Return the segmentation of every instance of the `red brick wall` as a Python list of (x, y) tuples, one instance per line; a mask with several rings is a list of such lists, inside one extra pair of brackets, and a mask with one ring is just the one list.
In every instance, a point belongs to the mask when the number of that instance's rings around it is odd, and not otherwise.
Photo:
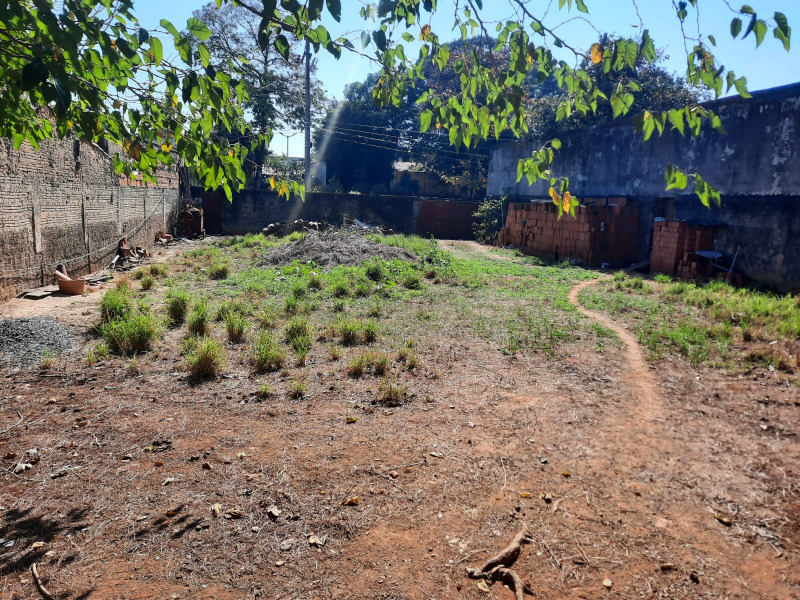
[(699, 261), (695, 252), (699, 250), (713, 250), (714, 228), (686, 221), (666, 220), (654, 222), (653, 246), (651, 258), (651, 272), (673, 275), (683, 278), (691, 279), (699, 275), (708, 261), (704, 259)]
[(552, 202), (530, 203), (511, 203), (504, 227), (499, 236), (499, 242), (503, 245), (511, 244), (543, 258), (554, 259), (577, 259), (589, 266), (598, 266), (602, 263), (609, 263), (613, 266), (629, 264), (636, 261), (639, 220), (639, 206), (629, 204), (626, 198), (584, 199), (585, 204), (576, 208), (576, 218), (566, 215), (558, 220), (558, 209)]

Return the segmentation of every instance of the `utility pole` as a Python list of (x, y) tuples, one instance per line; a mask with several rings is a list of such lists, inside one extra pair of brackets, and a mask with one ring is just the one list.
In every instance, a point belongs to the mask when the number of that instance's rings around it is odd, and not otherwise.
[(311, 116), (310, 112), (311, 104), (310, 79), (311, 59), (310, 42), (306, 37), (305, 52), (305, 124), (305, 140), (304, 169), (304, 182), (306, 191), (310, 191), (311, 187)]
[(277, 134), (282, 136), (286, 138), (286, 176), (287, 182), (289, 179), (290, 172), (289, 149), (289, 139), (295, 135), (300, 132), (295, 132), (290, 135), (280, 132), (276, 132)]

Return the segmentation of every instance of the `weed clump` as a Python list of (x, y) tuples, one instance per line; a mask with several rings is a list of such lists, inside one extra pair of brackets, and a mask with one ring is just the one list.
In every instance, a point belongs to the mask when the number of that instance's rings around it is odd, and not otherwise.
[(419, 274), (415, 272), (410, 272), (405, 275), (402, 281), (402, 285), (408, 289), (415, 290), (421, 289), (422, 285), (422, 280)]
[(271, 331), (262, 331), (256, 339), (251, 349), (251, 361), (256, 371), (260, 372), (271, 371), (275, 371), (283, 367), (286, 357), (286, 353), (281, 349), (275, 336)]
[(391, 406), (397, 406), (403, 403), (408, 397), (408, 388), (403, 384), (398, 382), (396, 378), (389, 379), (387, 378), (382, 381), (379, 385), (379, 401), (383, 404)]
[(304, 394), (307, 389), (307, 385), (304, 381), (300, 380), (292, 380), (289, 385), (289, 394), (291, 398), (296, 399), (302, 398)]
[(230, 263), (223, 261), (213, 262), (212, 263), (208, 270), (208, 275), (210, 279), (215, 280), (220, 280), (227, 279), (230, 274)]
[(176, 289), (174, 288), (169, 290), (166, 297), (166, 309), (169, 322), (174, 325), (180, 324), (185, 320), (191, 298), (188, 292), (184, 289)]
[(382, 376), (388, 371), (390, 362), (388, 356), (382, 353), (374, 352), (366, 352), (352, 360), (347, 364), (346, 371), (349, 376), (357, 378), (369, 372), (373, 372), (375, 375)]
[(149, 290), (153, 288), (155, 284), (155, 279), (150, 275), (145, 275), (141, 280), (141, 289), (145, 291)]
[(225, 363), (225, 351), (223, 346), (215, 339), (208, 337), (204, 337), (191, 343), (186, 358), (189, 372), (191, 376), (196, 379), (201, 379), (214, 377), (221, 373)]
[(226, 328), (229, 340), (234, 343), (239, 343), (244, 340), (247, 327), (247, 318), (240, 313), (232, 312), (226, 316), (225, 320)]
[(158, 327), (155, 319), (151, 314), (129, 313), (100, 326), (100, 333), (108, 347), (113, 353), (125, 355), (139, 353), (149, 350), (158, 333)]
[(209, 332), (210, 314), (209, 302), (205, 299), (196, 301), (188, 319), (188, 326), (190, 335), (200, 337), (204, 336)]
[(125, 317), (130, 314), (133, 308), (133, 298), (126, 284), (110, 290), (102, 297), (100, 304), (102, 322), (107, 323)]

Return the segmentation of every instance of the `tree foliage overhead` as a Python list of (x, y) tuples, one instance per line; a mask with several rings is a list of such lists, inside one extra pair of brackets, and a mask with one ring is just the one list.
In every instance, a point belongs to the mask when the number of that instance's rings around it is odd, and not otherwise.
[[(200, 65), (193, 60), (191, 37), (205, 43), (212, 31), (199, 19), (191, 18), (183, 34), (165, 20), (161, 24), (182, 59), (182, 64), (166, 63), (160, 41), (137, 25), (130, 0), (64, 0), (64, 11), (56, 16), (50, 0), (5, 0), (0, 6), (0, 134), (35, 143), (48, 136), (74, 133), (94, 140), (102, 135), (122, 143), (135, 166), (119, 166), (152, 174), (158, 161), (170, 162), (172, 149), (201, 175), (206, 186), (239, 186), (246, 147), (212, 135), (216, 127), (243, 130), (241, 103), (247, 100), (247, 89), (238, 73), (219, 72), (209, 63), (210, 51), (199, 51)], [(588, 73), (586, 60), (609, 74), (635, 68), (638, 60), (652, 65), (657, 59), (656, 42), (643, 22), (638, 39), (622, 36), (598, 42), (565, 39), (544, 21), (550, 3), (510, 0), (508, 20), (488, 22), (483, 0), (453, 0), (441, 9), (454, 16), (454, 26), (464, 40), (475, 34), (496, 38), (495, 51), (503, 56), (499, 68), (472, 50), (470, 61), (456, 60), (453, 66), (459, 77), (460, 92), (450, 95), (425, 92), (419, 97), (421, 132), (438, 125), (447, 132), (451, 146), (472, 148), (480, 141), (507, 131), (518, 136), (529, 132), (524, 101), (524, 82), (531, 76), (542, 82), (552, 77), (566, 96), (556, 115), (589, 114), (608, 104), (615, 119), (632, 111), (639, 88), (622, 78), (608, 95)], [(382, 0), (357, 8), (366, 22), (360, 48), (346, 37), (333, 38), (321, 21), (325, 11), (336, 21), (341, 20), (342, 0), (281, 0), (279, 10), (277, 0), (235, 0), (237, 5), (259, 17), (258, 42), (261, 49), (272, 48), (288, 60), (292, 40), (308, 40), (316, 53), (323, 49), (338, 57), (345, 51), (367, 54), (382, 68), (372, 94), (377, 104), (398, 106), (421, 78), (428, 59), (441, 70), (449, 63), (451, 49), (430, 26), (431, 15), (440, 9), (438, 0)], [(792, 32), (785, 15), (777, 11), (767, 17), (745, 4), (737, 9), (726, 0), (675, 0), (675, 15), (687, 45), (685, 79), (688, 85), (704, 88), (718, 97), (728, 89), (747, 96), (746, 80), (715, 60), (715, 35), (705, 30), (699, 8), (716, 5), (731, 10), (729, 35), (763, 44), (769, 33), (788, 51)], [(678, 108), (646, 111), (637, 122), (645, 138), (672, 129), (696, 137), (705, 124), (721, 130), (721, 118), (704, 106), (693, 104)], [(517, 177), (535, 181), (545, 177), (565, 194), (569, 182), (550, 171), (560, 141), (552, 139), (519, 164)], [(692, 186), (704, 204), (719, 200), (719, 193), (698, 174), (682, 172), (679, 165), (669, 165), (665, 174), (668, 189)], [(599, 0), (558, 0), (558, 10), (581, 15), (617, 9)], [(36, 109), (41, 106), (51, 106), (56, 114), (55, 131)], [(570, 54), (573, 63), (558, 58), (552, 49)], [(283, 181), (279, 190), (288, 195), (291, 187)], [(216, 0), (219, 9), (234, 0)]]

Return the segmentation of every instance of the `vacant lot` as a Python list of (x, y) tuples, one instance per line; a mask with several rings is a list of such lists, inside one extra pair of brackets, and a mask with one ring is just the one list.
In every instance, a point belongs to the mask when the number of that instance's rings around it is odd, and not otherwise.
[[(0, 317), (49, 316), (70, 325), (78, 349), (16, 366), (8, 355), (0, 382), (0, 598), (37, 598), (29, 567), (35, 562), (46, 587), (58, 598), (513, 598), (510, 590), (465, 577), (465, 566), (478, 567), (527, 526), (534, 542), (524, 547), (515, 568), (539, 598), (800, 598), (800, 474), (798, 358), (800, 315), (796, 299), (749, 292), (601, 274), (461, 242), (441, 243), (399, 236), (359, 240), (358, 253), (374, 250), (379, 259), (340, 256), (324, 269), (303, 261), (298, 235), (278, 241), (252, 236), (171, 248), (149, 265), (85, 297), (10, 302), (0, 308)], [(326, 240), (305, 243), (317, 257)]]

